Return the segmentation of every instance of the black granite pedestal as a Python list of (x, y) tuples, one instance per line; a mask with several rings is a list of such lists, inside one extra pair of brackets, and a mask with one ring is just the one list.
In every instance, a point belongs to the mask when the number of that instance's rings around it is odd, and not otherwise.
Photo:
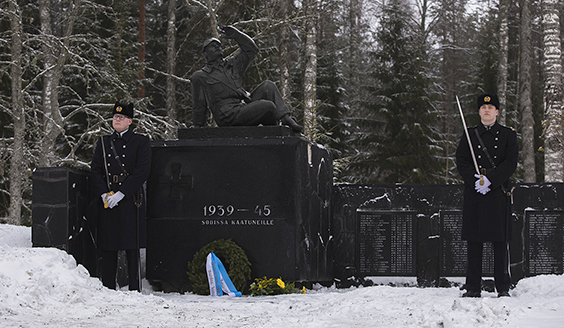
[(294, 134), (289, 128), (281, 127), (199, 128), (179, 130), (179, 140), (158, 141), (152, 142), (152, 167), (147, 186), (148, 205), (147, 262), (147, 278), (154, 281), (169, 282), (181, 287), (187, 280), (187, 264), (202, 247), (215, 240), (230, 238), (244, 250), (251, 263), (252, 277), (278, 277), (290, 281), (333, 281), (330, 230), (330, 200), (332, 192), (332, 158), (327, 150)]

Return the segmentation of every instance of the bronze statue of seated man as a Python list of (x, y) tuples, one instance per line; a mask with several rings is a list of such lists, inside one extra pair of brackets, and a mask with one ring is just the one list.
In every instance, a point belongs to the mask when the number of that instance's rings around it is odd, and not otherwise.
[(202, 54), (206, 63), (205, 67), (197, 71), (192, 75), (191, 82), (193, 109), (193, 125), (197, 127), (205, 126), (210, 110), (218, 126), (242, 126), (273, 125), (283, 124), (289, 126), (293, 131), (302, 132), (303, 128), (289, 115), (290, 111), (276, 85), (270, 81), (266, 81), (260, 84), (249, 94), (242, 86), (242, 77), (258, 53), (258, 48), (253, 40), (246, 34), (231, 26), (227, 26), (220, 29), (226, 39), (232, 39), (236, 41), (240, 49), (239, 53), (227, 59), (223, 59), (222, 42), (216, 38), (207, 39), (203, 44)]

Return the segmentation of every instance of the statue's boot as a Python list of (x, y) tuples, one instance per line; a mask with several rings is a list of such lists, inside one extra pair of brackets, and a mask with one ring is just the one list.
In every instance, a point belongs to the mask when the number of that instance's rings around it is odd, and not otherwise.
[(280, 119), (282, 124), (285, 125), (289, 126), (293, 131), (301, 133), (303, 131), (303, 127), (298, 124), (297, 123), (294, 119), (287, 114), (286, 114)]

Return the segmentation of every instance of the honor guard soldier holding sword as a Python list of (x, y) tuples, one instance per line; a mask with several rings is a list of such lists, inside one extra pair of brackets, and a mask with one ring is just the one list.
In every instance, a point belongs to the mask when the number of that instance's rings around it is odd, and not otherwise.
[(144, 185), (149, 175), (151, 160), (151, 154), (150, 141), (148, 137), (134, 132), (130, 128), (133, 116), (133, 104), (123, 104), (116, 102), (113, 109), (112, 123), (114, 130), (112, 134), (101, 137), (97, 142), (91, 165), (91, 177), (93, 192), (98, 198), (99, 210), (97, 236), (97, 247), (102, 250), (102, 284), (111, 289), (116, 289), (116, 279), (118, 250), (125, 250), (127, 256), (129, 283), (129, 290), (141, 291), (140, 262), (139, 247), (145, 247), (146, 224), (145, 207), (145, 196)]
[[(467, 259), (466, 292), (461, 296), (466, 297), (481, 297), (482, 261), (482, 252), (484, 241), (493, 243), (494, 259), (494, 274), (495, 286), (499, 297), (509, 296), (509, 290), (511, 285), (509, 251), (509, 242), (511, 238), (511, 214), (512, 190), (509, 181), (517, 166), (519, 152), (516, 132), (511, 128), (500, 125), (496, 120), (499, 113), (499, 101), (496, 94), (485, 94), (478, 97), (477, 105), (481, 121), (477, 126), (465, 129), (465, 134), (461, 139), (456, 152), (456, 158), (457, 168), (464, 181), (463, 221), (462, 232), (462, 239), (467, 241)], [(459, 104), (460, 111), (465, 126), (465, 121)]]

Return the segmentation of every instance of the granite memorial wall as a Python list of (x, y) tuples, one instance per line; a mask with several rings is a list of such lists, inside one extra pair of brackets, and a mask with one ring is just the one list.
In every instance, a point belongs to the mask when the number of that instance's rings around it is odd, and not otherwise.
[[(343, 286), (351, 284), (353, 277), (386, 276), (416, 276), (419, 286), (437, 286), (449, 277), (464, 277), (466, 268), (466, 244), (461, 238), (463, 185), (361, 185), (339, 184), (334, 186), (334, 193), (332, 201), (332, 233), (335, 241), (334, 268), (336, 281)], [(564, 218), (564, 184), (515, 184), (513, 212), (513, 239), (510, 244), (512, 275), (513, 282), (527, 276), (563, 272)], [(493, 276), (493, 262), (491, 244), (485, 243), (483, 270), (485, 276)]]
[(35, 169), (32, 175), (32, 216), (31, 235), (33, 247), (55, 247), (65, 251), (73, 256), (79, 264), (84, 265), (93, 276), (97, 276), (97, 254), (95, 242), (96, 228), (95, 216), (90, 205), (90, 195), (88, 185), (89, 171), (82, 170), (66, 167), (44, 167)]

